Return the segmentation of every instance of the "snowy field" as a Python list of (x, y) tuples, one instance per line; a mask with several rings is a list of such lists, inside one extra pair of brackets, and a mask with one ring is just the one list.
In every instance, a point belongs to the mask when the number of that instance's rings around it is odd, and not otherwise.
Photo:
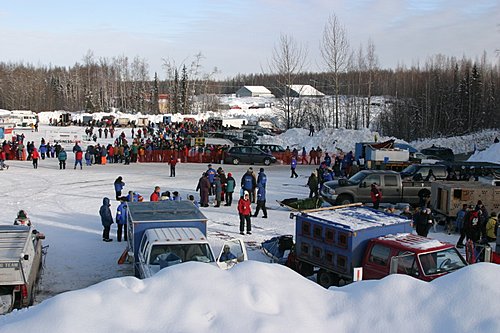
[[(4, 201), (2, 207), (2, 223), (11, 224), (20, 208), (26, 210), (36, 228), (46, 235), (45, 244), (49, 245), (40, 292), (35, 306), (0, 317), (0, 332), (194, 332), (328, 332), (333, 330), (339, 332), (498, 332), (500, 320), (496, 309), (500, 308), (499, 265), (479, 263), (427, 284), (407, 276), (394, 275), (379, 281), (363, 281), (344, 287), (326, 289), (282, 266), (269, 263), (269, 259), (257, 248), (260, 243), (275, 236), (294, 233), (294, 221), (289, 218), (289, 211), (278, 206), (276, 200), (293, 197), (307, 197), (308, 189), (305, 185), (312, 170), (311, 166), (298, 166), (299, 179), (290, 179), (289, 166), (275, 165), (265, 168), (268, 178), (267, 193), (268, 219), (252, 218), (253, 235), (239, 236), (236, 207), (205, 208), (201, 211), (208, 217), (208, 236), (217, 254), (226, 237), (244, 237), (251, 259), (226, 272), (202, 263), (188, 263), (165, 269), (152, 278), (140, 281), (134, 278), (131, 265), (118, 265), (117, 261), (126, 245), (116, 241), (116, 223), (112, 228), (113, 243), (106, 243), (101, 240), (102, 228), (98, 212), (103, 197), (114, 198), (113, 181), (121, 175), (126, 183), (125, 190), (139, 191), (147, 200), (155, 185), (159, 185), (162, 190), (179, 191), (183, 199), (194, 192), (198, 179), (207, 168), (206, 164), (178, 164), (176, 178), (169, 178), (169, 168), (166, 164), (97, 165), (79, 170), (73, 170), (73, 155), (69, 144), (68, 169), (60, 171), (56, 159), (40, 160), (36, 171), (28, 161), (9, 161), (10, 169), (0, 172)], [(39, 144), (41, 136), (58, 129), (42, 125), (39, 133), (25, 132), (26, 140)], [(221, 165), (226, 173), (231, 172), (238, 183), (248, 166)], [(428, 237), (456, 243), (458, 235), (447, 235), (439, 229)], [(297, 145), (311, 139), (296, 129)], [(63, 131), (83, 132), (84, 128), (70, 127)], [(116, 212), (117, 202), (112, 200), (112, 212)], [(130, 128), (124, 132), (130, 137)], [(256, 171), (262, 166), (253, 166)]]

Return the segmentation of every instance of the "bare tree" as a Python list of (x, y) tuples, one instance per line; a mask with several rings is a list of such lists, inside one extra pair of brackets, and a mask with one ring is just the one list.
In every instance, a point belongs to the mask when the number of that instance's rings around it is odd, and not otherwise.
[(346, 31), (344, 27), (338, 19), (335, 14), (331, 14), (326, 24), (324, 29), (321, 47), (321, 53), (328, 69), (331, 73), (333, 80), (334, 87), (335, 105), (334, 115), (335, 119), (335, 127), (339, 128), (339, 105), (340, 83), (340, 76), (346, 69), (349, 56), (349, 44)]
[(292, 37), (281, 34), (278, 44), (276, 44), (273, 50), (272, 57), (269, 63), (269, 68), (270, 72), (277, 76), (277, 88), (282, 96), (282, 107), (284, 111), (287, 128), (291, 128), (294, 124), (295, 120), (293, 106), (294, 97), (292, 96), (290, 86), (295, 83), (299, 73), (303, 71), (305, 64), (307, 53), (306, 49), (300, 45), (298, 45)]
[(375, 53), (375, 46), (371, 37), (368, 42), (366, 57), (366, 67), (368, 74), (368, 83), (367, 81), (368, 89), (368, 97), (366, 115), (365, 114), (366, 127), (369, 128), (370, 124), (371, 111), (370, 109), (371, 103), (372, 89), (374, 78), (378, 68), (378, 59)]

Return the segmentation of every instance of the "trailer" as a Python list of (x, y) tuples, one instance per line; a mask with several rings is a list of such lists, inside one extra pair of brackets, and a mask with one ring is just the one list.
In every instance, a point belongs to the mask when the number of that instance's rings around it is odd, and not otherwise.
[(33, 129), (36, 123), (38, 123), (38, 118), (37, 114), (29, 110), (12, 110), (11, 113), (9, 122), (11, 122), (15, 124), (15, 128), (20, 129)]
[(489, 211), (494, 211), (498, 212), (500, 209), (500, 185), (487, 184), (479, 181), (447, 181), (445, 182), (433, 182), (431, 186), (431, 203), (434, 211), (443, 216), (449, 221), (455, 218), (457, 214), (462, 208), (463, 204), (475, 205), (480, 199)]

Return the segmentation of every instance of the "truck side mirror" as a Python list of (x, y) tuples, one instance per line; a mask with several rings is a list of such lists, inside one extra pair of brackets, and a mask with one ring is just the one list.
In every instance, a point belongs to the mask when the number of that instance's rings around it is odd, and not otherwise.
[(360, 184), (360, 188), (366, 188), (367, 187), (366, 182), (361, 182)]

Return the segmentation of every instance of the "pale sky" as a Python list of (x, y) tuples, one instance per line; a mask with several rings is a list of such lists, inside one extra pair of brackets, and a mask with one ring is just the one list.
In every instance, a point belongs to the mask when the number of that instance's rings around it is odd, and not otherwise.
[(166, 0), (156, 1), (108, 0), (67, 1), (59, 0), (36, 0), (14, 1), (0, 0), (0, 62), (25, 62), (37, 65), (71, 66), (78, 62), (91, 50), (96, 58), (103, 57), (110, 58), (124, 55), (130, 58), (138, 57), (146, 60), (152, 73), (156, 72), (164, 79), (163, 59), (171, 59), (177, 64), (190, 61), (200, 51), (203, 55), (203, 71), (208, 73), (216, 66), (221, 72), (217, 77), (222, 78), (241, 73), (246, 74), (268, 72), (268, 63), (281, 34), (289, 35), (308, 49), (307, 71), (324, 71), (325, 67), (319, 51), (320, 40), (329, 15), (334, 13), (346, 29), (351, 47), (357, 50), (362, 45), (365, 50), (369, 37), (374, 43), (381, 68), (394, 68), (399, 64), (410, 66), (417, 63), (423, 64), (428, 57), (438, 54), (476, 59), (486, 53), (490, 61), (498, 62), (494, 51), (500, 47), (500, 0), (252, 0)]

